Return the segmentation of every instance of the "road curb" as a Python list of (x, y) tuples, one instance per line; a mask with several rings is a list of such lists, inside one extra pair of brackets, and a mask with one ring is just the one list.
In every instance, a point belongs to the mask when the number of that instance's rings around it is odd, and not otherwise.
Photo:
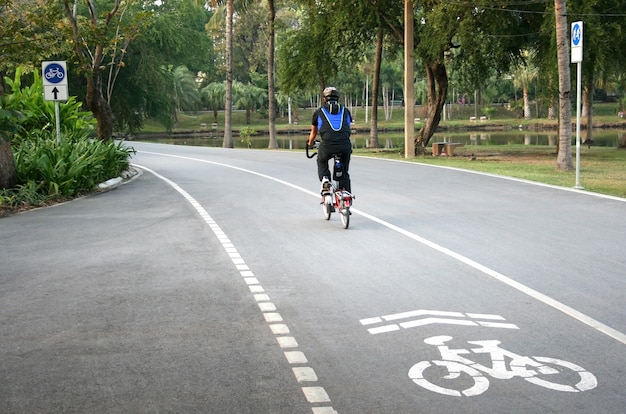
[(129, 182), (142, 175), (143, 171), (137, 168), (130, 166), (129, 168), (121, 173), (120, 176), (110, 179), (98, 185), (98, 192), (104, 192), (112, 190), (116, 188), (120, 185), (125, 184)]

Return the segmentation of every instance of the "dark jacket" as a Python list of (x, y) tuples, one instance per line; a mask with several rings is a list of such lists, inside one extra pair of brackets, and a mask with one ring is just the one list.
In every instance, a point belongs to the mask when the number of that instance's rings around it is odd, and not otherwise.
[(316, 110), (312, 118), (312, 125), (317, 126), (320, 135), (322, 139), (322, 143), (343, 144), (350, 144), (351, 122), (352, 122), (351, 113), (346, 107), (335, 102), (330, 103)]

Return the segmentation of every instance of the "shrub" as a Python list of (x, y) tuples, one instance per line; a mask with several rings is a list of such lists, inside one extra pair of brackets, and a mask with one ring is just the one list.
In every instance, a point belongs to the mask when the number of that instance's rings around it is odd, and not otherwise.
[(18, 174), (18, 182), (23, 183), (33, 183), (38, 192), (47, 197), (52, 198), (60, 197), (65, 198), (72, 197), (94, 189), (98, 183), (119, 175), (129, 164), (129, 157), (134, 150), (114, 141), (107, 141), (93, 140), (80, 133), (64, 136), (59, 145), (56, 141), (56, 134), (50, 131), (41, 131), (31, 134), (30, 139), (23, 142), (15, 151), (15, 157)]
[(129, 166), (130, 156), (135, 150), (118, 143), (91, 139), (96, 124), (90, 112), (81, 111), (81, 104), (72, 97), (65, 103), (60, 104), (61, 143), (57, 143), (55, 123), (55, 103), (43, 100), (43, 86), (37, 72), (32, 86), (21, 85), (22, 68), (18, 68), (14, 79), (4, 78), (11, 90), (11, 94), (6, 94), (1, 107), (0, 119), (3, 125), (11, 122), (12, 127), (10, 131), (6, 131), (5, 138), (10, 137), (15, 160), (18, 184), (13, 188), (0, 191), (0, 213), (5, 210), (18, 208), (23, 205), (41, 205), (51, 200), (66, 199), (92, 190), (100, 183), (117, 176)]

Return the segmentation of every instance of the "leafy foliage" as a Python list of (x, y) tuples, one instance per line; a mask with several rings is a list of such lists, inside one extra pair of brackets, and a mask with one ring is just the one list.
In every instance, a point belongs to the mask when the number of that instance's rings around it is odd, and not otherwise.
[(83, 132), (77, 132), (66, 134), (60, 145), (56, 143), (56, 135), (49, 131), (41, 131), (30, 135), (29, 140), (23, 142), (15, 151), (15, 157), (18, 174), (18, 181), (47, 198), (65, 198), (72, 197), (85, 192), (92, 191), (99, 183), (116, 176), (129, 166), (129, 156), (133, 151), (122, 144), (111, 141), (92, 140)]
[(95, 123), (90, 113), (81, 110), (81, 105), (73, 99), (64, 104), (60, 104), (60, 122), (62, 126), (62, 138), (59, 145), (56, 135), (54, 103), (43, 101), (42, 82), (35, 76), (35, 82), (30, 86), (22, 87), (21, 80), (22, 68), (17, 69), (15, 79), (4, 79), (12, 91), (4, 97), (3, 106), (0, 110), (0, 123), (5, 136), (9, 136), (13, 149), (18, 182), (17, 187), (0, 191), (0, 210), (7, 207), (16, 208), (22, 205), (40, 205), (52, 200), (69, 198), (93, 190), (97, 184), (117, 176), (129, 166), (129, 159), (134, 150), (120, 143), (92, 139)]
[[(33, 72), (34, 80), (30, 86), (23, 86), (22, 81), (24, 67), (18, 67), (14, 79), (4, 78), (12, 93), (5, 95), (5, 107), (21, 114), (19, 121), (20, 128), (14, 132), (12, 139), (13, 145), (18, 145), (30, 136), (31, 131), (54, 131), (56, 123), (55, 116), (55, 104), (50, 101), (45, 101), (43, 95), (43, 85), (38, 72)], [(82, 111), (82, 104), (76, 101), (76, 97), (69, 97), (68, 101), (59, 106), (60, 122), (62, 132), (81, 131), (93, 132), (95, 122), (89, 112)]]

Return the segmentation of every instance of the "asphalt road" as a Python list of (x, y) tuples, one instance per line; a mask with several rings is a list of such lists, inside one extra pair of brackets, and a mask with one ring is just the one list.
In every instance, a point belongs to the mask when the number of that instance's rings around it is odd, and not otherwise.
[(355, 202), (349, 230), (344, 230), (337, 215), (325, 222), (319, 205), (315, 163), (299, 152), (235, 150), (133, 143), (138, 152), (133, 161), (142, 174), (117, 189), (52, 207), (0, 219), (0, 413), (621, 413), (626, 403), (626, 315), (625, 200), (455, 170), (401, 162), (355, 157), (351, 164)]

